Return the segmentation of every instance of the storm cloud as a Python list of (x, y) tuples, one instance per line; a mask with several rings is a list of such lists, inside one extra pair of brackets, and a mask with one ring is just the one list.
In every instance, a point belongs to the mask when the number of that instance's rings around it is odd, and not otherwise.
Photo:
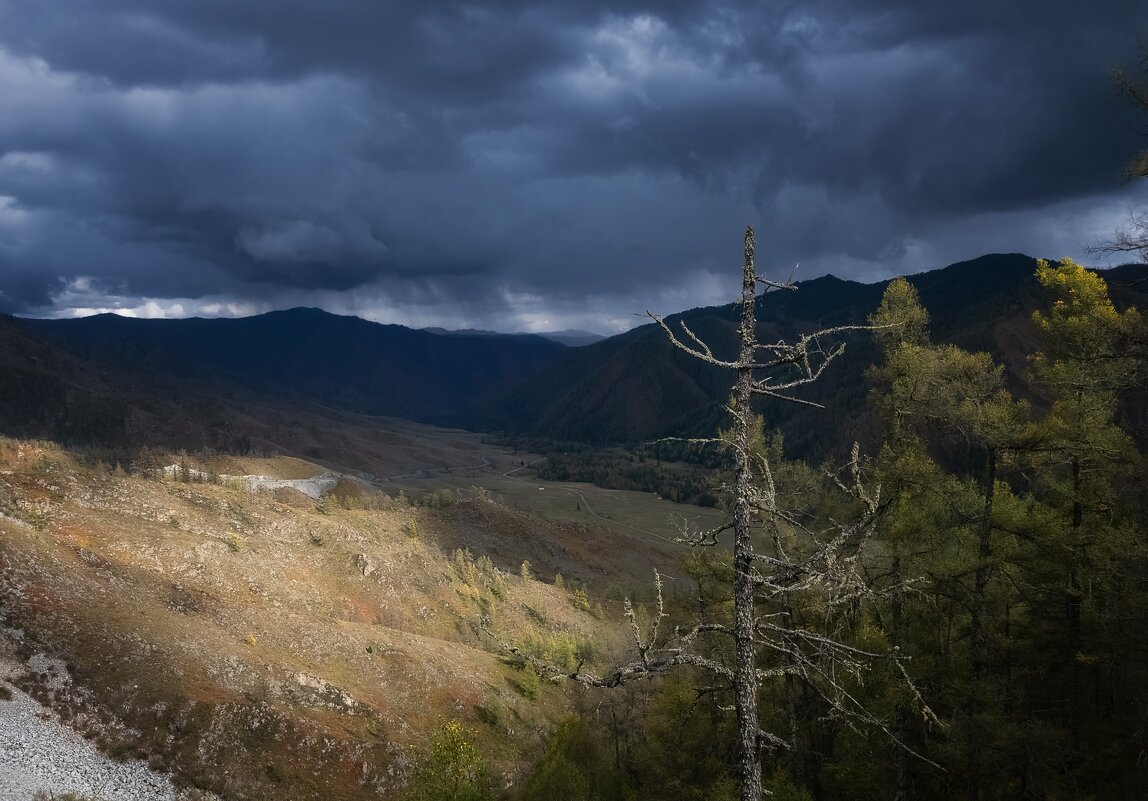
[(1122, 165), (1145, 144), (1108, 76), (1113, 65), (1135, 61), (1134, 37), (1148, 34), (1148, 11), (1142, 2), (906, 4), (883, 0), (742, 3), (726, 2), (377, 3), (366, 0), (197, 0), (0, 0), (0, 311), (36, 315), (68, 315), (114, 309), (150, 315), (232, 315), (302, 304), (403, 324), (541, 330), (575, 326), (613, 332), (639, 321), (631, 312), (725, 302), (733, 291), (743, 225), (757, 224), (764, 266), (806, 279), (828, 272), (867, 281), (927, 269), (995, 250), (1077, 258), (1147, 197), (1143, 186), (1121, 186)]

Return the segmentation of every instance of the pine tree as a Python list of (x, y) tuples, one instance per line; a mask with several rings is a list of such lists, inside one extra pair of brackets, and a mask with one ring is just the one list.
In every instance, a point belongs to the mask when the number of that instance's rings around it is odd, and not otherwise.
[[(944, 681), (952, 688), (949, 713), (956, 718), (966, 798), (980, 799), (986, 772), (985, 755), (1004, 751), (989, 744), (1003, 738), (1001, 699), (1008, 696), (990, 662), (1002, 638), (1010, 590), (1000, 579), (1016, 546), (1017, 527), (1009, 514), (1021, 504), (1009, 484), (1001, 480), (1001, 468), (1031, 446), (1035, 436), (1028, 404), (1016, 401), (1005, 388), (1002, 369), (986, 353), (970, 353), (951, 345), (934, 345), (929, 341), (928, 317), (911, 285), (902, 278), (890, 283), (879, 309), (872, 317), (884, 355), (883, 365), (868, 371), (877, 405), (890, 431), (878, 462), (890, 506), (880, 536), (890, 555), (889, 575), (895, 588), (906, 572), (922, 571), (933, 577), (929, 592), (967, 627), (967, 671), (951, 671)], [(899, 639), (908, 637), (904, 595), (891, 592), (888, 618)], [(897, 796), (906, 798), (910, 781), (910, 764), (899, 756)], [(904, 726), (905, 712), (898, 707), (897, 725)], [(952, 644), (946, 644), (941, 653), (952, 656)]]
[(1092, 658), (1086, 646), (1085, 587), (1102, 574), (1100, 561), (1120, 535), (1117, 488), (1122, 476), (1134, 470), (1138, 458), (1131, 439), (1115, 422), (1120, 394), (1137, 383), (1137, 363), (1130, 351), (1142, 321), (1134, 308), (1120, 314), (1110, 300), (1104, 279), (1067, 259), (1054, 266), (1042, 260), (1036, 273), (1040, 282), (1055, 298), (1050, 311), (1034, 313), (1033, 321), (1041, 337), (1041, 351), (1032, 361), (1032, 375), (1053, 403), (1045, 421), (1049, 443), (1042, 488), (1052, 502), (1064, 511), (1058, 545), (1067, 571), (1065, 595), (1066, 637), (1063, 662), (1067, 673), (1064, 694), (1070, 753), (1076, 760), (1082, 756), (1082, 683), (1085, 663)]

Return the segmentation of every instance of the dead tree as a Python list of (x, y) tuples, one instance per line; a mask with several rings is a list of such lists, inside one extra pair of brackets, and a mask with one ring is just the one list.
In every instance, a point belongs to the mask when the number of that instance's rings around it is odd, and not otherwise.
[[(1148, 263), (1148, 211), (1129, 210), (1127, 223), (1116, 231), (1112, 238), (1088, 248), (1089, 252), (1097, 254), (1130, 254), (1143, 263)], [(1140, 57), (1138, 71), (1132, 73), (1120, 68), (1114, 70), (1113, 77), (1118, 88), (1133, 109), (1148, 119), (1148, 42), (1140, 42), (1138, 46)], [(1137, 154), (1125, 168), (1125, 182), (1148, 178), (1148, 148)], [(1140, 129), (1141, 134), (1148, 136), (1148, 131)]]
[[(549, 675), (561, 675), (591, 687), (614, 687), (633, 679), (688, 665), (707, 671), (733, 693), (736, 713), (738, 777), (741, 801), (759, 801), (763, 794), (761, 764), (762, 752), (791, 747), (790, 741), (761, 727), (757, 704), (761, 682), (785, 676), (803, 682), (824, 700), (832, 714), (848, 725), (875, 725), (896, 742), (895, 733), (865, 707), (849, 687), (874, 660), (889, 660), (904, 679), (921, 713), (936, 720), (910, 682), (903, 657), (895, 646), (882, 653), (848, 646), (831, 627), (803, 627), (792, 612), (795, 600), (815, 596), (829, 615), (877, 595), (866, 578), (861, 557), (881, 515), (880, 490), (864, 486), (857, 446), (844, 469), (832, 477), (837, 486), (855, 499), (856, 517), (818, 527), (780, 506), (769, 456), (754, 445), (760, 420), (751, 407), (755, 395), (818, 406), (791, 393), (818, 380), (828, 365), (845, 351), (839, 335), (873, 326), (836, 326), (800, 336), (794, 343), (763, 344), (757, 341), (756, 307), (759, 284), (767, 291), (797, 289), (795, 283), (771, 281), (755, 271), (755, 233), (750, 226), (745, 233), (738, 354), (734, 360), (721, 359), (682, 320), (678, 334), (659, 316), (646, 312), (666, 333), (672, 344), (695, 358), (736, 374), (728, 410), (732, 425), (726, 437), (704, 440), (730, 449), (734, 464), (730, 514), (722, 525), (707, 531), (682, 531), (681, 541), (697, 547), (715, 546), (724, 532), (733, 531), (733, 620), (700, 622), (686, 630), (659, 631), (664, 616), (661, 577), (656, 575), (657, 607), (648, 631), (644, 632), (629, 601), (624, 608), (633, 632), (637, 657), (600, 676), (583, 670), (583, 665), (570, 673), (504, 644), (505, 649)], [(733, 638), (732, 665), (705, 655), (701, 641), (712, 636)], [(773, 655), (768, 664), (758, 664), (761, 652)], [(901, 585), (882, 590), (882, 595), (905, 588)]]

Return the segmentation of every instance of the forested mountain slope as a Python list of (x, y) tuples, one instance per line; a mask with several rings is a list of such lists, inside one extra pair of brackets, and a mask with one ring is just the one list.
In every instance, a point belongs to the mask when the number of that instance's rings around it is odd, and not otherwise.
[(350, 411), (415, 418), (446, 414), (461, 408), (476, 396), (517, 377), (564, 348), (540, 337), (441, 336), (396, 325), (382, 325), (357, 318), (330, 314), (317, 309), (300, 308), (237, 319), (140, 320), (107, 314), (71, 320), (20, 320), (17, 325), (94, 364), (150, 374), (192, 380), (202, 385), (233, 386), (282, 399), (321, 401)]
[[(451, 419), (469, 427), (544, 436), (558, 440), (632, 443), (672, 434), (710, 433), (721, 420), (730, 377), (674, 349), (658, 326), (650, 324), (593, 345), (561, 353), (530, 375), (497, 389), (468, 411)], [(1032, 343), (1030, 317), (1042, 297), (1034, 277), (1036, 259), (1020, 254), (993, 254), (909, 277), (930, 314), (935, 339), (973, 350), (987, 350), (1005, 362), (1011, 383), (1020, 386)], [(877, 359), (876, 349), (868, 336), (860, 333), (848, 339), (847, 353), (803, 397), (826, 406), (825, 411), (778, 402), (768, 402), (768, 420), (783, 432), (792, 454), (814, 458), (864, 435), (865, 369)], [(773, 292), (758, 300), (759, 340), (767, 343), (826, 326), (863, 323), (876, 308), (887, 283), (863, 284), (828, 276), (800, 283), (796, 292)], [(712, 346), (719, 357), (733, 353), (736, 309), (731, 305), (690, 310), (666, 318), (673, 328), (681, 321)], [(1137, 281), (1148, 275), (1148, 267), (1141, 265), (1106, 271), (1116, 305), (1147, 305), (1148, 284)]]

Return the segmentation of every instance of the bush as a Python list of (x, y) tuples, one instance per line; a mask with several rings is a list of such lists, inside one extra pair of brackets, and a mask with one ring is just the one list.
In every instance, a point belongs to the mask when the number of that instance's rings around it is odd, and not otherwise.
[(521, 644), (521, 650), (527, 654), (564, 670), (572, 670), (576, 668), (583, 654), (574, 635), (564, 631), (545, 633), (541, 635), (533, 632), (527, 633)]
[(570, 596), (570, 602), (575, 608), (584, 611), (590, 611), (592, 605), (584, 588), (578, 587)]
[(529, 700), (536, 700), (540, 695), (542, 683), (541, 678), (531, 662), (527, 662), (524, 666), (518, 682), (519, 688), (523, 696)]
[(473, 742), (473, 734), (464, 730), (460, 723), (452, 720), (436, 733), (430, 744), (430, 749), (417, 764), (408, 784), (404, 796), (407, 801), (487, 801), (495, 798), (491, 770)]

